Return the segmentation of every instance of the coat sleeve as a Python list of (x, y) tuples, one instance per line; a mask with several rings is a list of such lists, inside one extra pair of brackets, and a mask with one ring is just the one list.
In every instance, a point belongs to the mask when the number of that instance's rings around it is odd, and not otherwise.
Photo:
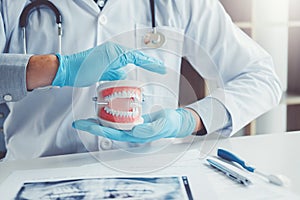
[(216, 87), (208, 87), (208, 95), (203, 99), (188, 106), (198, 112), (208, 132), (218, 131), (225, 136), (230, 136), (242, 128), (257, 117), (278, 105), (282, 93), (281, 84), (275, 72), (273, 62), (271, 56), (254, 41), (238, 28), (231, 20), (218, 0), (191, 0), (177, 3), (182, 4), (177, 8), (181, 13), (185, 31), (184, 55), (199, 73), (208, 83), (213, 82)]
[(6, 31), (7, 27), (6, 26), (5, 19), (6, 14), (4, 11), (4, 6), (2, 1), (0, 1), (0, 6), (1, 10), (0, 17), (0, 51), (1, 49), (0, 58), (0, 103), (4, 103), (8, 100), (13, 101), (17, 101), (21, 99), (25, 96), (27, 92), (26, 85), (26, 67), (29, 59), (31, 55), (11, 54), (5, 53), (8, 44), (7, 43), (8, 41)]
[(21, 100), (22, 98), (26, 96), (27, 92), (26, 81), (26, 66), (28, 62), (30, 55), (14, 54), (7, 54), (1, 53), (0, 56), (0, 103), (11, 101), (13, 102)]

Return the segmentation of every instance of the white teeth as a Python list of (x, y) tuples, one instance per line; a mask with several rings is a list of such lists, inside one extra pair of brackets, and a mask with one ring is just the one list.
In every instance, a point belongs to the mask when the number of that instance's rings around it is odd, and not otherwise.
[[(141, 101), (141, 97), (140, 96), (137, 92), (136, 90), (122, 90), (124, 91), (115, 92), (109, 95), (104, 97), (104, 101), (108, 102), (111, 101), (116, 98), (133, 98), (134, 100), (134, 102), (139, 102)], [(131, 108), (134, 110), (130, 111), (126, 112), (127, 111), (121, 111), (115, 110), (106, 106), (104, 108), (105, 112), (114, 116), (119, 117), (134, 117), (139, 115), (139, 109), (136, 107)]]
[(108, 107), (104, 107), (104, 111), (107, 113), (117, 117), (133, 117), (138, 116), (139, 112), (138, 108), (133, 108), (133, 111), (127, 111), (129, 112), (124, 111), (120, 111), (114, 110)]
[(135, 100), (140, 101), (141, 99), (141, 98), (137, 92), (138, 91), (132, 90), (126, 90), (128, 91), (123, 90), (123, 91), (116, 92), (104, 97), (105, 102), (106, 101), (109, 101), (115, 98), (132, 98), (132, 96)]
[(123, 117), (125, 117), (126, 116), (126, 112), (120, 112), (120, 116)]

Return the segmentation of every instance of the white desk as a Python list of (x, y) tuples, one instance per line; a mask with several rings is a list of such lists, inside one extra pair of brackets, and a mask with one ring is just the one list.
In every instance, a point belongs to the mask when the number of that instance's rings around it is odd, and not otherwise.
[[(288, 189), (300, 195), (300, 161), (299, 157), (300, 151), (300, 132), (292, 132), (288, 133), (269, 134), (253, 136), (235, 137), (227, 139), (221, 138), (216, 138), (216, 136), (198, 137), (191, 147), (188, 149), (199, 149), (203, 158), (207, 155), (216, 155), (217, 148), (221, 147), (230, 150), (246, 160), (249, 163), (263, 171), (276, 174), (283, 174), (290, 178), (291, 184)], [(26, 170), (48, 168), (72, 167), (100, 162), (96, 158), (89, 153), (58, 156), (21, 161), (4, 162), (0, 163), (0, 184), (15, 170)], [(124, 151), (120, 152), (106, 152), (101, 154), (101, 160), (113, 167), (119, 166), (121, 171), (131, 170), (126, 167), (126, 160), (135, 157), (139, 157), (141, 165), (145, 161), (149, 162), (149, 160), (153, 161), (153, 165), (157, 167), (156, 170), (160, 167), (164, 168), (177, 160), (177, 156), (173, 156), (173, 159), (166, 158), (166, 160), (161, 160), (161, 162), (166, 162), (161, 167), (160, 165), (160, 160), (157, 161), (154, 154), (135, 155), (131, 153), (129, 157)], [(178, 144), (163, 151), (167, 154), (169, 153), (178, 155), (186, 150), (186, 145)]]

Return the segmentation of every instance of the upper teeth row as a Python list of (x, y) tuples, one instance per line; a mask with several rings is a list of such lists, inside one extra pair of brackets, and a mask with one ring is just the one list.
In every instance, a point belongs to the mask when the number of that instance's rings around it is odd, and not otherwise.
[(139, 95), (134, 91), (123, 91), (119, 92), (115, 92), (110, 95), (109, 95), (105, 97), (104, 98), (105, 101), (109, 101), (115, 98), (132, 98), (132, 97), (136, 100), (140, 101), (141, 99)]
[(133, 111), (127, 111), (129, 112), (123, 111), (114, 110), (108, 107), (104, 107), (104, 110), (108, 113), (114, 116), (119, 117), (134, 117), (138, 115), (139, 114), (138, 109), (139, 108), (133, 108)]

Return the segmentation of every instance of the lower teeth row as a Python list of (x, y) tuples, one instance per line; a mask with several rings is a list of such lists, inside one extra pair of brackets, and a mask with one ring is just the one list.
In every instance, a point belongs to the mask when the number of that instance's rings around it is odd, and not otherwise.
[(106, 112), (107, 113), (117, 117), (133, 117), (138, 115), (139, 113), (138, 114), (138, 110), (137, 108), (133, 108), (133, 111), (120, 111), (114, 110), (108, 107), (104, 107), (104, 109)]

